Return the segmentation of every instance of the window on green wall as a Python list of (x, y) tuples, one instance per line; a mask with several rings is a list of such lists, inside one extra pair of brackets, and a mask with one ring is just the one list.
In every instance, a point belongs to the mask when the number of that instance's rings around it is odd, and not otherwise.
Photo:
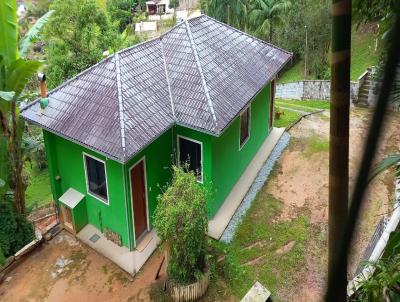
[(202, 158), (202, 143), (198, 141), (180, 136), (178, 136), (179, 163), (179, 165), (185, 167), (187, 164), (187, 169), (195, 173), (197, 177), (198, 182), (203, 183)]
[(250, 136), (250, 107), (248, 107), (241, 113), (240, 118), (240, 149), (243, 147), (248, 140)]
[(106, 173), (105, 162), (98, 159), (94, 157), (84, 154), (84, 158), (86, 181), (87, 189), (88, 193), (98, 199), (107, 204), (108, 204), (108, 193), (107, 186)]

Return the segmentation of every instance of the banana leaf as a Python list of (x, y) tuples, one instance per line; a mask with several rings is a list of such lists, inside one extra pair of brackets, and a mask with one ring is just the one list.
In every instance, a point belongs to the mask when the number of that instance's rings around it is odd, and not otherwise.
[(15, 91), (15, 97), (18, 97), (25, 87), (28, 82), (31, 78), (38, 70), (41, 64), (40, 62), (36, 61), (26, 61), (22, 59), (17, 59), (7, 68), (6, 73), (6, 81), (5, 85), (6, 91)]
[(25, 58), (30, 47), (31, 43), (37, 39), (42, 28), (48, 21), (51, 16), (54, 12), (54, 10), (50, 10), (36, 21), (36, 22), (28, 32), (21, 42), (20, 43), (20, 50), (19, 50), (21, 58)]
[(17, 5), (15, 0), (1, 0), (0, 3), (0, 56), (2, 56), (6, 65), (17, 59), (18, 55), (18, 28), (17, 30), (18, 23), (16, 11)]

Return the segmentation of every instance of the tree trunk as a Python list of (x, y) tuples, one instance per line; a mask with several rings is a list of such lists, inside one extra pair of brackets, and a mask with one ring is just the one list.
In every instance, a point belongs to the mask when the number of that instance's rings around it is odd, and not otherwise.
[(348, 188), (349, 176), (349, 120), (350, 98), (350, 75), (351, 33), (351, 0), (332, 0), (332, 47), (331, 70), (331, 88), (330, 133), (329, 172), (329, 245), (328, 283), (334, 282), (335, 286), (332, 292), (328, 292), (327, 301), (333, 301), (337, 302), (346, 301), (347, 273), (347, 258), (343, 267), (340, 267), (340, 277), (333, 281), (333, 269), (336, 265), (346, 224), (348, 213), (348, 196), (349, 192)]
[(12, 177), (14, 184), (13, 188), (14, 192), (15, 208), (20, 214), (25, 215), (25, 189), (22, 175), (23, 167), (22, 152), (21, 154), (19, 131), (18, 119), (16, 109), (16, 103), (17, 102), (13, 101), (11, 107), (12, 133), (10, 141), (10, 157), (11, 169)]

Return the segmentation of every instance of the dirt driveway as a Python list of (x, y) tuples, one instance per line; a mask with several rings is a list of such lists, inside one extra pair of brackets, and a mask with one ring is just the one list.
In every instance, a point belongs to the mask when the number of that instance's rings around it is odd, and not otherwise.
[(0, 285), (0, 301), (55, 301), (59, 302), (76, 301), (94, 302), (105, 301), (149, 301), (148, 290), (152, 282), (161, 259), (157, 252), (146, 264), (143, 271), (136, 275), (133, 279), (111, 262), (90, 248), (81, 243), (68, 233), (63, 231), (49, 242), (36, 249), (24, 262), (7, 276), (12, 278)]

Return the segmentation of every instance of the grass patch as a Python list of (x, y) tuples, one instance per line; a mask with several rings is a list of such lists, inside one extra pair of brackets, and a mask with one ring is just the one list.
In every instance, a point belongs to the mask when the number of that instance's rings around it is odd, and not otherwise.
[(303, 61), (299, 61), (296, 63), (284, 72), (278, 80), (278, 83), (286, 83), (291, 82), (302, 81), (304, 78), (304, 63)]
[[(277, 221), (283, 206), (280, 200), (276, 199), (264, 189), (257, 195), (256, 199), (238, 228), (233, 242), (229, 245), (214, 241), (213, 248), (218, 253), (225, 255), (225, 259), (216, 265), (216, 279), (224, 281), (224, 286), (218, 285), (211, 281), (210, 293), (206, 296), (213, 301), (222, 300), (221, 293), (228, 292), (240, 300), (250, 288), (255, 281), (259, 281), (273, 293), (274, 301), (279, 301), (280, 293), (295, 283), (294, 273), (303, 266), (305, 246), (309, 230), (309, 223), (307, 218), (301, 215), (289, 221)], [(293, 248), (280, 256), (275, 252), (290, 241), (295, 241)]]
[(274, 121), (274, 127), (287, 127), (293, 123), (302, 116), (301, 115), (300, 113), (299, 113), (284, 109), (279, 109), (280, 112), (284, 112), (284, 114), (279, 117), (281, 118), (275, 118)]
[(373, 32), (368, 30), (364, 27), (360, 27), (360, 29), (358, 30), (353, 29), (352, 34), (352, 44), (351, 49), (352, 53), (351, 58), (351, 74), (350, 76), (352, 81), (357, 81), (359, 76), (370, 66), (377, 65), (378, 61), (379, 54), (375, 50), (375, 36)]
[(305, 155), (308, 156), (309, 156), (315, 153), (322, 152), (327, 152), (329, 149), (329, 141), (317, 135), (314, 135), (309, 138), (306, 146)]
[(25, 169), (29, 175), (29, 179), (30, 183), (25, 192), (26, 196), (26, 207), (28, 212), (32, 211), (34, 208), (38, 207), (43, 206), (52, 202), (53, 198), (51, 192), (49, 177), (47, 168), (41, 171), (35, 166), (31, 167), (30, 165), (26, 165)]
[(303, 107), (304, 108), (310, 108), (318, 110), (319, 109), (330, 109), (330, 103), (329, 101), (321, 100), (297, 100), (277, 99), (276, 102), (277, 105), (280, 105), (288, 107), (290, 106), (294, 106), (299, 108)]

